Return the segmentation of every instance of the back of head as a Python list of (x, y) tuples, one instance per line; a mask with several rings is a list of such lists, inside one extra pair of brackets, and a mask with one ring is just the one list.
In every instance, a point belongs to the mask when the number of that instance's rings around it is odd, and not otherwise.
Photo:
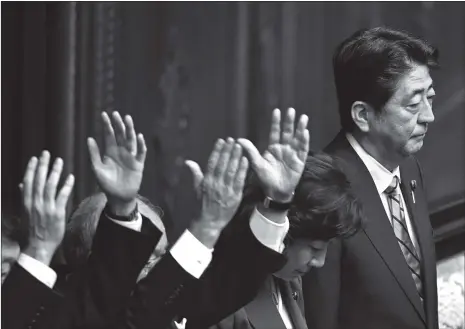
[[(361, 202), (355, 196), (345, 175), (337, 165), (333, 157), (323, 153), (309, 155), (307, 159), (305, 169), (295, 192), (291, 207), (288, 213), (290, 224), (289, 232), (285, 240), (286, 245), (294, 239), (301, 238), (326, 241), (336, 237), (347, 237), (355, 233), (361, 228), (363, 219)], [(265, 196), (253, 172), (248, 178), (243, 200), (238, 211), (239, 217), (249, 217), (256, 204), (263, 201)]]
[(326, 241), (338, 237), (344, 238), (354, 235), (363, 225), (363, 213), (361, 201), (356, 197), (346, 176), (337, 164), (336, 160), (332, 156), (322, 153), (318, 153), (307, 158), (305, 169), (295, 192), (293, 202), (288, 214), (290, 224), (288, 240), (301, 238), (315, 240)]
[(341, 125), (345, 131), (352, 131), (355, 127), (351, 115), (352, 104), (356, 101), (363, 101), (373, 106), (376, 110), (380, 110), (393, 94), (398, 80), (412, 68), (412, 64), (418, 64), (433, 68), (438, 66), (439, 51), (422, 39), (411, 35), (405, 32), (383, 27), (359, 30), (340, 44), (335, 51), (333, 58), (333, 67), (338, 100)]

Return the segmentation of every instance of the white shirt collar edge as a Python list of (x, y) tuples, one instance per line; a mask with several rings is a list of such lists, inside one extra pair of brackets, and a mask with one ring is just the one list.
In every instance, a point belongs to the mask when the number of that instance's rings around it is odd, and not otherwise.
[(382, 165), (367, 152), (363, 148), (353, 136), (352, 134), (346, 132), (346, 137), (349, 143), (365, 165), (369, 172), (375, 184), (377, 191), (381, 195), (391, 183), (394, 176), (398, 177), (400, 182), (400, 171), (398, 166), (391, 172)]

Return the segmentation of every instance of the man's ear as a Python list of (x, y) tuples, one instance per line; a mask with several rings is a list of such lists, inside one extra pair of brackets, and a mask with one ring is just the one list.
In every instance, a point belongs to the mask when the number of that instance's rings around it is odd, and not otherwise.
[(369, 127), (368, 118), (371, 110), (372, 110), (370, 105), (365, 102), (359, 101), (357, 101), (352, 104), (351, 111), (351, 113), (352, 119), (357, 127), (363, 132), (367, 132), (369, 131)]

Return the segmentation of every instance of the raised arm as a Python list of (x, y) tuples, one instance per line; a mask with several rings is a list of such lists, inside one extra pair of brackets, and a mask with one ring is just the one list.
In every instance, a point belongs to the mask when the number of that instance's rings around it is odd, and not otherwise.
[(16, 264), (6, 278), (2, 286), (2, 327), (13, 329), (25, 327), (33, 321), (39, 320), (38, 315), (52, 312), (62, 300), (61, 296), (52, 290), (58, 276), (49, 266), (54, 255), (64, 236), (66, 221), (66, 205), (74, 184), (74, 177), (70, 174), (57, 194), (57, 189), (63, 167), (63, 162), (60, 158), (56, 159), (48, 176), (50, 156), (49, 151), (44, 151), (39, 159), (32, 157), (27, 166), (23, 180), (20, 185), (24, 210), (25, 219), (28, 223), (28, 244), (21, 253)]

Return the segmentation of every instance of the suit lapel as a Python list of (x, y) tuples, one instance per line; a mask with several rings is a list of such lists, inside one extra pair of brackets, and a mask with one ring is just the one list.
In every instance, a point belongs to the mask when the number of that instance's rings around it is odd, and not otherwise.
[(251, 302), (244, 307), (247, 314), (249, 320), (254, 328), (260, 329), (264, 328), (269, 329), (286, 329), (283, 321), (271, 296), (270, 283), (272, 279), (271, 275), (264, 283), (256, 298)]
[(404, 258), (400, 249), (391, 225), (373, 180), (368, 170), (362, 161), (353, 149), (343, 134), (339, 134), (333, 142), (327, 147), (327, 152), (343, 161), (339, 161), (355, 192), (362, 202), (364, 211), (367, 221), (363, 231), (386, 264), (395, 278), (401, 288), (421, 318), (425, 321), (425, 314), (418, 293)]
[(304, 310), (303, 305), (298, 305), (302, 300), (301, 278), (299, 278), (294, 280), (290, 282), (279, 280), (282, 294), (283, 302), (291, 318), (292, 323), (294, 329), (307, 329), (306, 321), (303, 315)]

